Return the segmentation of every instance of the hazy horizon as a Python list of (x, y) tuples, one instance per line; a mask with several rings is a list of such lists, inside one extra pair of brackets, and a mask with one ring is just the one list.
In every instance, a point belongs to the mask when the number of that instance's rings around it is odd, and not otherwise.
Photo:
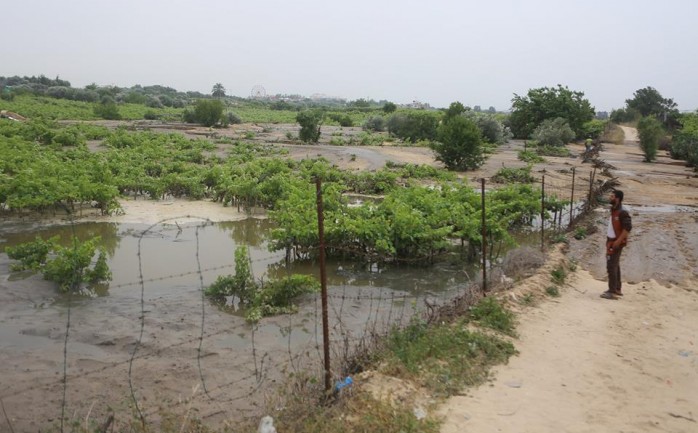
[(160, 0), (107, 3), (85, 0), (26, 0), (3, 5), (4, 43), (0, 49), (0, 76), (59, 76), (77, 88), (93, 83), (123, 87), (161, 85), (184, 91), (210, 93), (214, 83), (222, 82), (228, 95), (248, 97), (253, 87), (261, 84), (268, 94), (322, 94), (354, 100), (360, 98), (407, 103), (417, 100), (441, 108), (454, 102), (506, 111), (514, 94), (525, 95), (529, 89), (560, 84), (584, 93), (598, 112), (622, 107), (635, 90), (652, 85), (666, 98), (672, 98), (683, 112), (698, 109), (698, 57), (687, 51), (698, 38), (698, 4), (688, 0), (658, 2), (621, 0), (612, 2), (596, 0), (563, 3), (550, 0), (472, 2), (437, 0), (431, 2), (362, 0), (340, 5), (314, 0), (300, 0), (293, 3), (275, 0), (240, 3), (218, 0)]

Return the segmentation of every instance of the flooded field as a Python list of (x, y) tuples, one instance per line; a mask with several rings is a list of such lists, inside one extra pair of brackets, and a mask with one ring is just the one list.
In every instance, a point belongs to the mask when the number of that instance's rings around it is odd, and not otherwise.
[[(271, 224), (262, 218), (230, 222), (191, 221), (187, 223), (167, 224), (88, 223), (40, 228), (27, 224), (4, 225), (0, 241), (0, 248), (58, 235), (66, 242), (73, 234), (82, 240), (99, 235), (109, 255), (108, 262), (114, 276), (110, 283), (78, 295), (60, 294), (54, 284), (31, 272), (11, 272), (8, 256), (0, 253), (0, 396), (15, 426), (32, 429), (55, 423), (62, 417), (84, 417), (89, 409), (95, 417), (112, 410), (124, 410), (137, 401), (137, 410), (151, 418), (160, 406), (194, 405), (203, 419), (229, 419), (232, 411), (240, 415), (262, 403), (274, 382), (300, 367), (315, 373), (322, 365), (320, 302), (317, 294), (300, 298), (300, 313), (263, 319), (256, 327), (247, 323), (240, 312), (219, 307), (203, 297), (203, 289), (219, 276), (234, 273), (233, 253), (237, 245), (248, 245), (256, 279), (275, 278), (290, 273), (306, 273), (319, 277), (319, 267), (314, 262), (296, 262), (287, 268), (282, 252), (269, 252), (265, 239)], [(333, 343), (333, 370), (339, 374), (344, 353), (364, 336), (407, 321), (424, 306), (423, 298), (443, 303), (467, 288), (469, 279), (461, 260), (443, 261), (431, 267), (367, 266), (353, 261), (335, 261), (328, 262), (328, 277), (331, 331)]]

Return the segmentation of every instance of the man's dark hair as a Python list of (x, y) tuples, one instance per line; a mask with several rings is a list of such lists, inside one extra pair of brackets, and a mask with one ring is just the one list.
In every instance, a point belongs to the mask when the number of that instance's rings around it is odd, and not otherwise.
[(623, 191), (615, 189), (613, 192), (616, 198), (620, 200), (621, 201), (623, 201), (624, 195)]

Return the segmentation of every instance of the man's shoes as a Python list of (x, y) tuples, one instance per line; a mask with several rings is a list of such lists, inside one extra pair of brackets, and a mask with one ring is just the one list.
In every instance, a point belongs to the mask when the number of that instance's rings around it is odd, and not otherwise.
[[(619, 294), (615, 292), (607, 291), (605, 292), (603, 292), (600, 296), (601, 298), (613, 300), (617, 300), (619, 299)], [(622, 295), (622, 294), (620, 295), (621, 297)]]

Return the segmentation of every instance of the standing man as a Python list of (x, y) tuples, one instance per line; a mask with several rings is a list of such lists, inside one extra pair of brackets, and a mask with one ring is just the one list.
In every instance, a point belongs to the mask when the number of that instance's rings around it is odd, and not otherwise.
[(601, 295), (602, 298), (609, 299), (619, 299), (623, 294), (621, 290), (621, 281), (620, 258), (623, 249), (627, 242), (628, 235), (632, 228), (631, 217), (627, 210), (622, 204), (624, 193), (618, 189), (610, 193), (611, 214), (607, 230), (606, 254), (608, 278), (608, 290)]

